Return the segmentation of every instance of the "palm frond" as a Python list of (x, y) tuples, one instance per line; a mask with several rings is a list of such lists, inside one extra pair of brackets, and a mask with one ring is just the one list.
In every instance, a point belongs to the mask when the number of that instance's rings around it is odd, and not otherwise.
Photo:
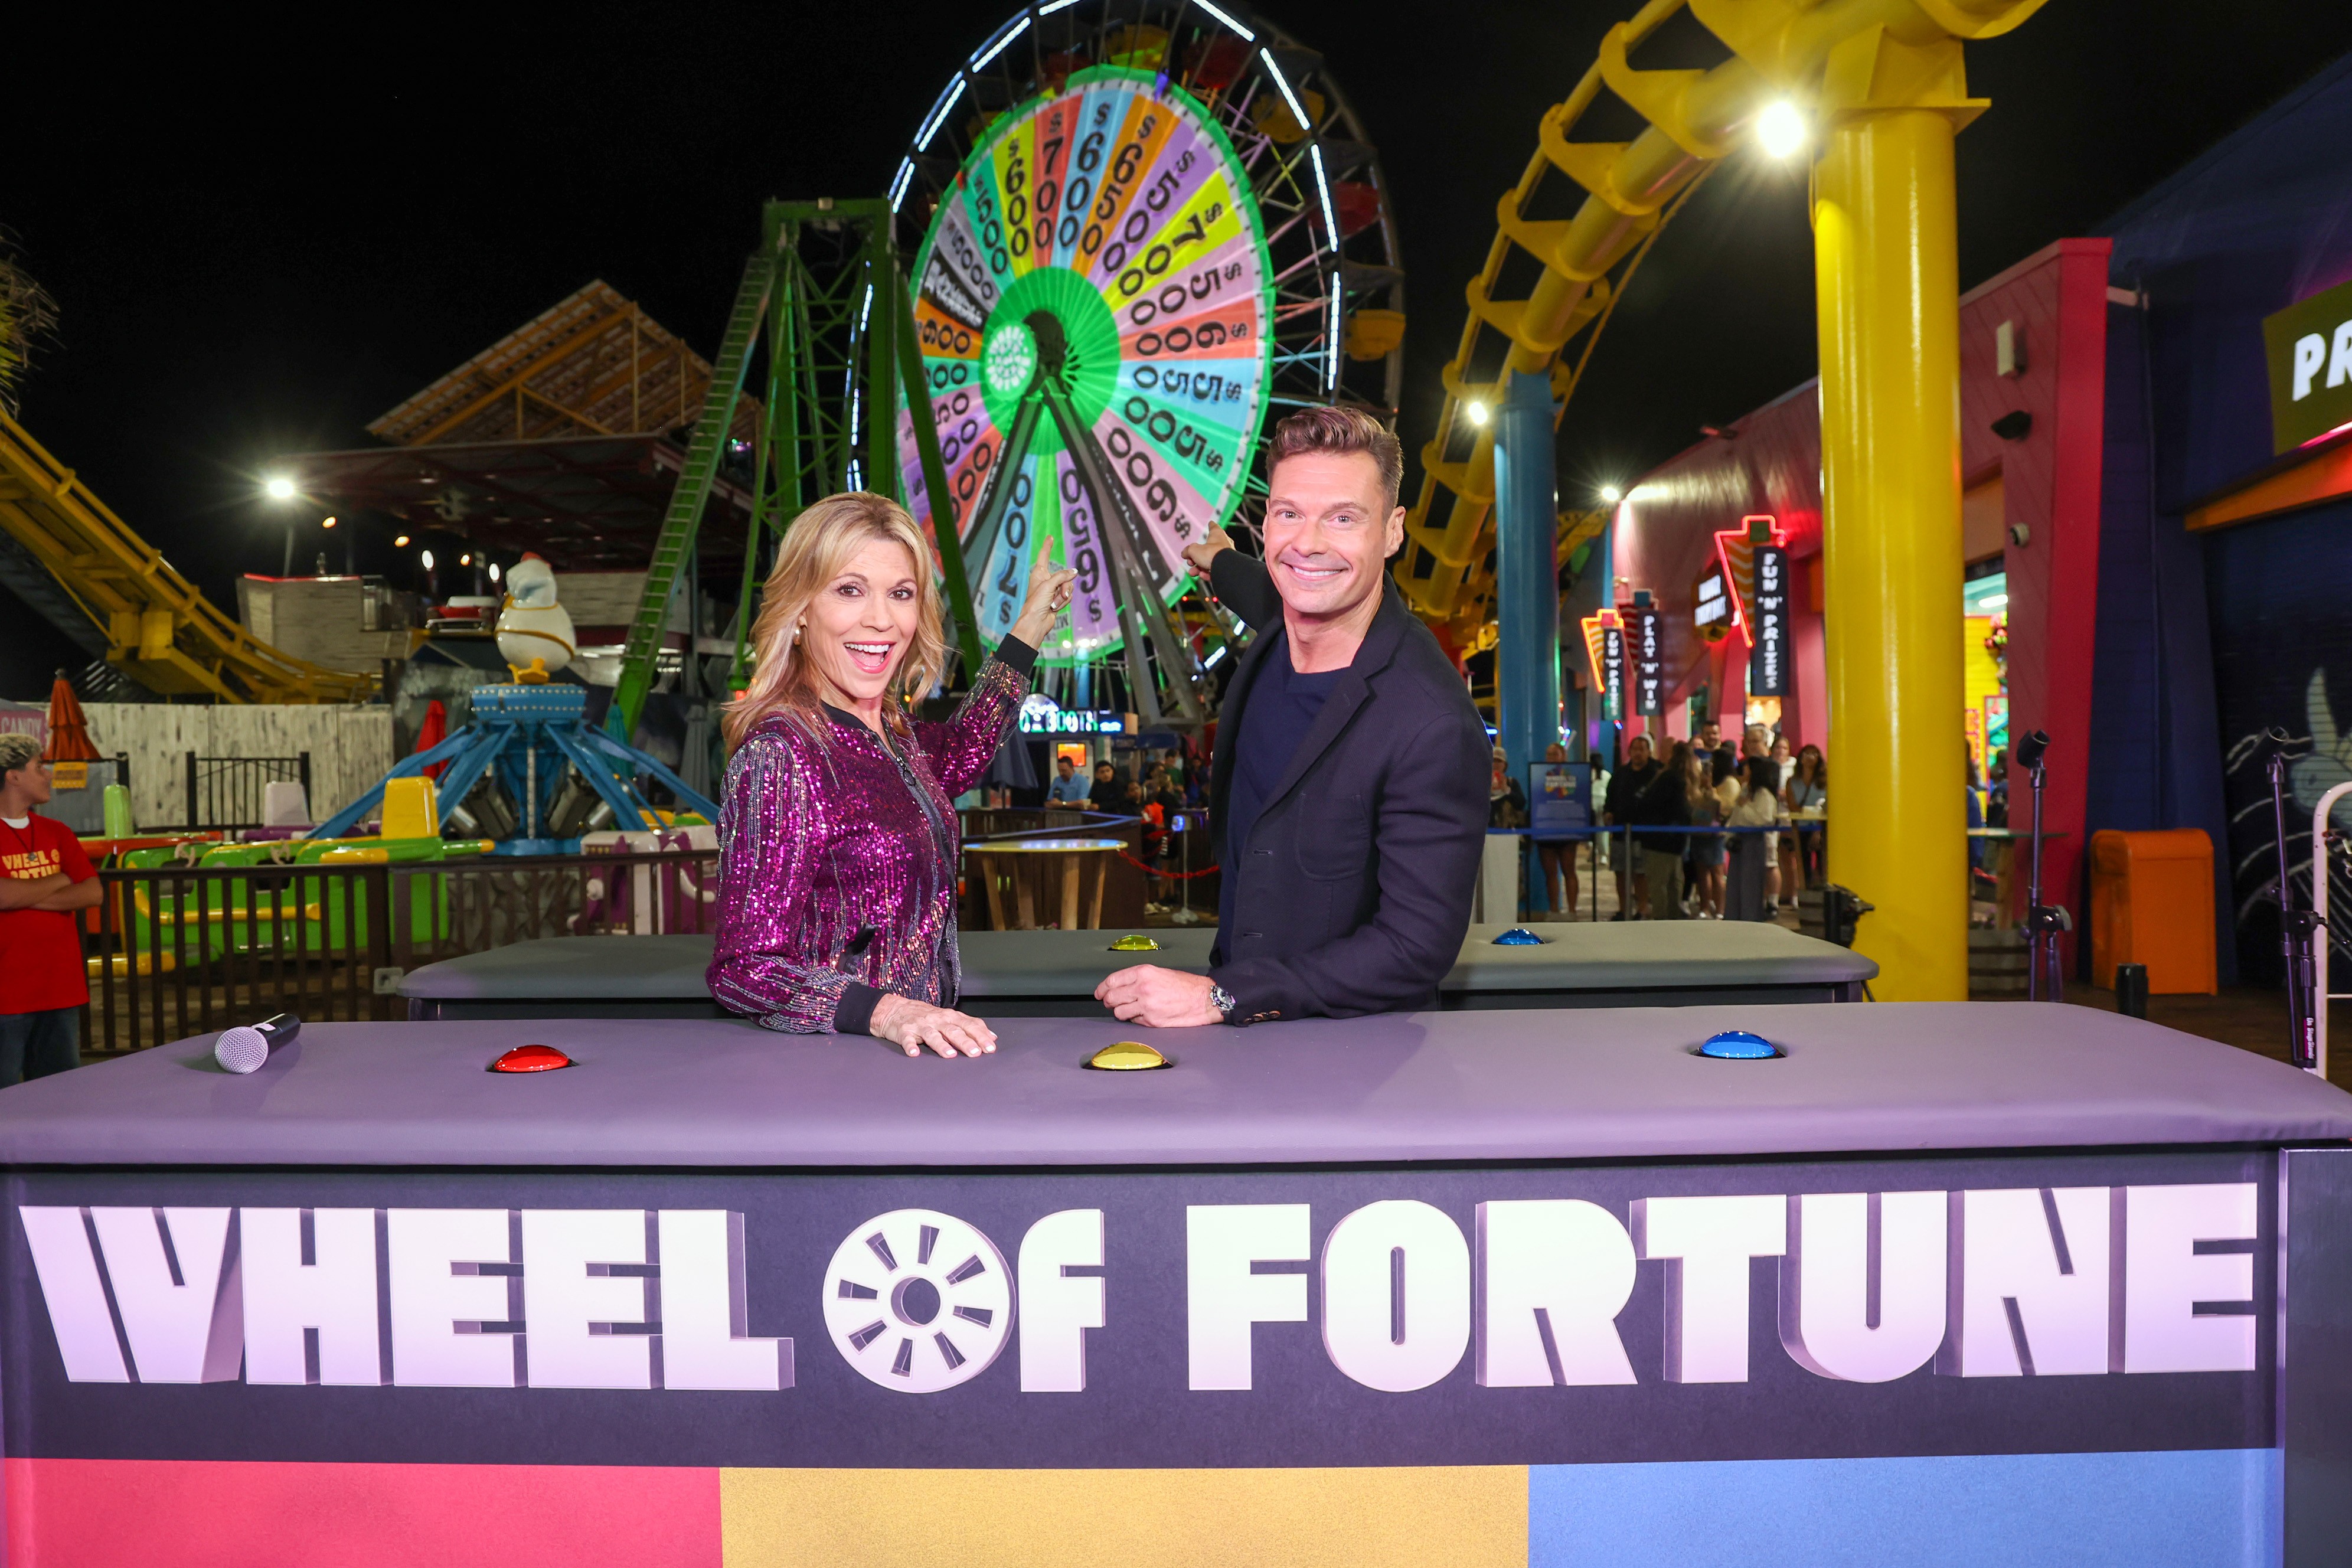
[(16, 249), (4, 232), (0, 232), (0, 406), (14, 418), (19, 412), (23, 384), (37, 352), (52, 342), (58, 310), (54, 300), (24, 268)]

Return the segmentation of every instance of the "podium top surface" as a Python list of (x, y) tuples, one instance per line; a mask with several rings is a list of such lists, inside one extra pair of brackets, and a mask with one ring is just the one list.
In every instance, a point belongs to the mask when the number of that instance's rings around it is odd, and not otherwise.
[[(1474, 925), (1441, 989), (1449, 993), (1850, 984), (1875, 977), (1877, 965), (1858, 952), (1768, 923), (1724, 921), (1533, 924), (1525, 927), (1545, 940), (1533, 946), (1496, 946), (1503, 925)], [(425, 966), (404, 977), (401, 994), (419, 1000), (583, 999), (691, 999), (708, 996), (704, 977), (713, 952), (709, 936), (561, 937), (517, 943)], [(1204, 972), (1215, 934), (1213, 927), (966, 932), (959, 940), (965, 996), (1086, 995), (1112, 971), (1141, 963)], [(1149, 936), (1161, 944), (1158, 951), (1116, 952), (1111, 944), (1129, 933)]]
[[(252, 1076), (222, 1072), (205, 1036), (0, 1090), (0, 1160), (10, 1164), (685, 1168), (1125, 1167), (1738, 1157), (1781, 1154), (2282, 1143), (2352, 1139), (2352, 1097), (2292, 1068), (2218, 1043), (2084, 1007), (2000, 1003), (1758, 1005), (1446, 1012), (1193, 1029), (1140, 1030), (1106, 1019), (1003, 1019), (997, 1054), (975, 1060), (911, 1059), (867, 1037), (784, 1036), (734, 1020), (569, 1019), (313, 1025)], [(1782, 1059), (1724, 1062), (1694, 1054), (1713, 1032), (1753, 1029), (1787, 1049)], [(1169, 1070), (1087, 1071), (1087, 1056), (1119, 1038), (1144, 1039), (1173, 1058)], [(576, 1066), (512, 1077), (485, 1070), (500, 1052), (526, 1042), (558, 1046)]]

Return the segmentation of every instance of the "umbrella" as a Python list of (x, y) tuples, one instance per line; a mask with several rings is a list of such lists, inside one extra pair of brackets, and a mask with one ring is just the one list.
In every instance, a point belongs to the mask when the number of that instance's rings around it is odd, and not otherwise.
[(64, 672), (59, 670), (53, 684), (47, 720), (48, 735), (44, 759), (53, 762), (86, 762), (100, 760), (101, 755), (89, 736), (86, 716)]

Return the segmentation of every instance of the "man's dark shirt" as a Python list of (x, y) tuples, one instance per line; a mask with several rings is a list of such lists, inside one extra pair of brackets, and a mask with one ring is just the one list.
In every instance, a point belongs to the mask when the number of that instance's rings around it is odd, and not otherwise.
[[(1277, 788), (1301, 741), (1305, 738), (1346, 668), (1300, 675), (1291, 664), (1286, 637), (1272, 649), (1243, 712), (1227, 816), (1226, 844), (1244, 847), (1266, 799)], [(1221, 879), (1220, 925), (1232, 928), (1237, 877)]]
[(1654, 761), (1637, 766), (1627, 764), (1612, 774), (1603, 805), (1604, 815), (1612, 818), (1614, 826), (1641, 825), (1637, 814), (1639, 798), (1661, 770), (1661, 764)]
[(1455, 667), (1390, 583), (1349, 668), (1333, 674), (1310, 722), (1278, 718), (1275, 754), (1255, 758), (1259, 805), (1245, 832), (1235, 819), (1241, 759), (1256, 745), (1254, 720), (1262, 694), (1286, 708), (1303, 696), (1286, 663), (1278, 689), (1272, 678), (1288, 644), (1282, 603), (1262, 562), (1224, 550), (1212, 563), (1212, 586), (1220, 601), (1262, 634), (1243, 654), (1229, 689), (1210, 784), (1210, 811), (1225, 882), (1235, 890), (1211, 955), (1211, 973), (1234, 997), (1234, 1024), (1315, 1016), (1345, 1017), (1433, 1006), (1439, 984), (1459, 958), (1483, 848), (1491, 744)]
[[(1651, 827), (1685, 826), (1693, 821), (1686, 788), (1679, 773), (1661, 765), (1654, 769), (1649, 782), (1633, 805), (1631, 820), (1637, 826)], [(1670, 857), (1681, 855), (1686, 847), (1687, 835), (1651, 833), (1636, 836), (1641, 847)]]

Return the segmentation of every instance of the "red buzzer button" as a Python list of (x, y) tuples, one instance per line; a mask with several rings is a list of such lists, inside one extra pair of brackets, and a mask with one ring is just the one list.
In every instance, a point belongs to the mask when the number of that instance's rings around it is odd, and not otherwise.
[(491, 1063), (488, 1070), (501, 1073), (533, 1073), (562, 1068), (572, 1065), (571, 1058), (558, 1048), (542, 1044), (530, 1044), (509, 1049)]

